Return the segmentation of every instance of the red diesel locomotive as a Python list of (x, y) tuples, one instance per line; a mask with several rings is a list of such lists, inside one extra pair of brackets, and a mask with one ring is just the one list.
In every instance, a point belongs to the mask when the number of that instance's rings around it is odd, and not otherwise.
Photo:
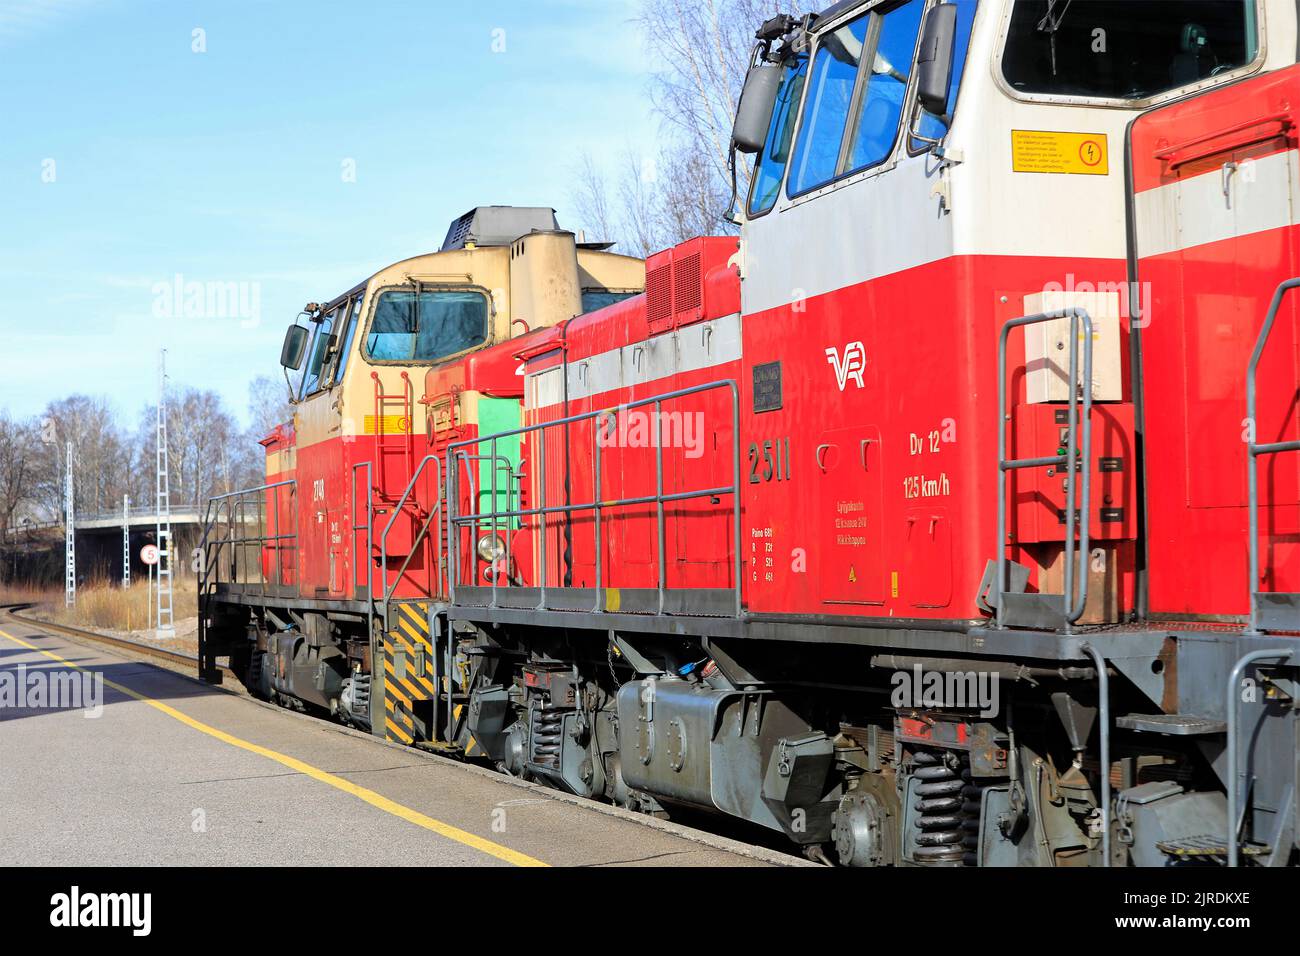
[(814, 16), (777, 17), (760, 27), (732, 141), (757, 160), (736, 238), (700, 237), (638, 262), (572, 240), (545, 211), (483, 208), (456, 222), (442, 253), (397, 264), (311, 313), (315, 345), (291, 328), (282, 364), (304, 369), (294, 421), (267, 438), (267, 486), (213, 501), (206, 544), (200, 657), (207, 675), (224, 655), (254, 691), (414, 745), (484, 759), (513, 774), (655, 814), (702, 807), (783, 833), (814, 859), (851, 865), (1294, 865), (1298, 846), (1296, 671), (1300, 658), (1300, 451), (1295, 188), (1299, 180), (1297, 5), (1291, 0), (845, 0)]

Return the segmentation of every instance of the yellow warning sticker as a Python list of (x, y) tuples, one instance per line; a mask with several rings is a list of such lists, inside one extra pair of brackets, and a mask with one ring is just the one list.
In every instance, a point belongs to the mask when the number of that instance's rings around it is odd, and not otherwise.
[(1012, 130), (1012, 150), (1013, 168), (1014, 172), (1101, 175), (1108, 175), (1108, 146), (1106, 133), (1077, 133), (1033, 130)]
[(891, 571), (891, 597), (897, 598), (899, 594), (899, 571)]

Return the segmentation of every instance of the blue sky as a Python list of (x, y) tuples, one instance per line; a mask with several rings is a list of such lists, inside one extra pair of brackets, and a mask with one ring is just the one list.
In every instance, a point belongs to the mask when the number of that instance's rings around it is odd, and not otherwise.
[[(0, 318), (0, 406), (19, 416), (35, 415), (49, 401), (76, 391), (107, 395), (131, 423), (152, 397), (157, 350), (166, 346), (173, 381), (217, 389), (241, 420), (246, 414), (248, 380), (275, 372), (283, 330), (306, 301), (328, 298), (389, 262), (437, 248), (450, 219), (477, 204), (553, 205), (565, 227), (575, 228), (568, 180), (584, 152), (611, 166), (626, 149), (653, 149), (647, 62), (634, 24), (632, 0), (0, 0), (0, 276), (7, 294)], [(238, 284), (244, 305), (217, 316), (166, 315), (178, 274), (185, 283)]]

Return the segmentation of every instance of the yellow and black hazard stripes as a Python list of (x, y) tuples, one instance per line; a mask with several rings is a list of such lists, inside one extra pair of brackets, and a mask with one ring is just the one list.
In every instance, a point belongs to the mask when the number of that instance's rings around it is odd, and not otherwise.
[(385, 705), (386, 737), (408, 744), (431, 735), (433, 706), (437, 696), (434, 680), (435, 654), (430, 635), (427, 601), (391, 605), (389, 613), (389, 628), (384, 639)]

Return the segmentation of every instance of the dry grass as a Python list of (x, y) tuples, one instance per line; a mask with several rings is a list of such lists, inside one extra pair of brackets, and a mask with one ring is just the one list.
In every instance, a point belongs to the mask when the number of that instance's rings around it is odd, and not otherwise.
[[(53, 622), (76, 626), (118, 631), (139, 631), (149, 627), (151, 606), (148, 581), (137, 581), (128, 589), (100, 582), (84, 585), (78, 588), (75, 608), (64, 607), (64, 592), (60, 589), (46, 589), (0, 586), (0, 603), (28, 602), (42, 606), (41, 611)], [(174, 619), (178, 622), (197, 616), (197, 591), (194, 581), (178, 581), (173, 594)]]
[(52, 605), (56, 599), (62, 601), (63, 593), (52, 588), (39, 588), (30, 584), (16, 584), (0, 583), (0, 604), (6, 604), (27, 603), (37, 605)]

